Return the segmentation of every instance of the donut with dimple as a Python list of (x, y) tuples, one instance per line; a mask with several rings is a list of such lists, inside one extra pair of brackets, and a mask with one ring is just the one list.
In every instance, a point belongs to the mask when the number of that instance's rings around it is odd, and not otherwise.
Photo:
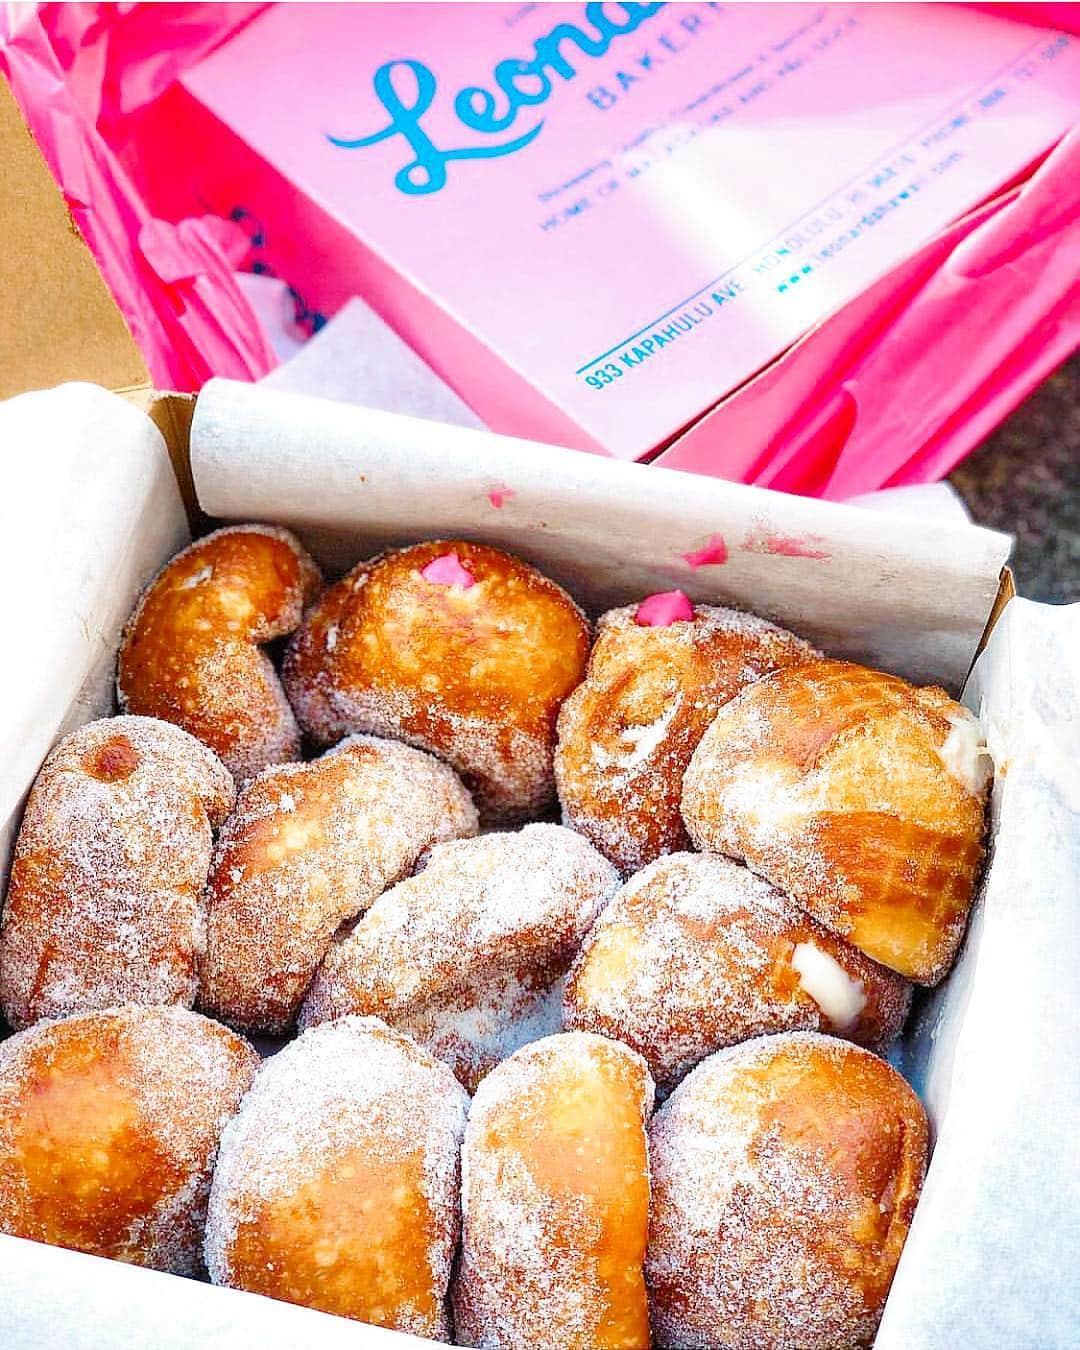
[(201, 1248), (210, 1180), (222, 1130), (238, 1107), (259, 1062), (252, 1047), (216, 1022), (182, 1008), (126, 1006), (39, 1024), (0, 1044), (0, 1232), (187, 1276), (202, 1271)]
[(415, 1038), (448, 1063), (471, 1091), (487, 1071), (519, 1045), (560, 1028), (560, 982), (589, 927), (618, 884), (615, 869), (581, 836), (556, 824), (533, 824), (515, 833), (496, 833), (432, 848), (423, 870), (381, 895), (349, 935), (334, 943), (312, 982), (299, 1021), (304, 1027), (352, 1013), (378, 1016)]
[(498, 1066), (481, 1084), (470, 1112), (462, 1158), (462, 1252), (453, 1295), (456, 1331), (465, 1344), (497, 1350), (618, 1350), (647, 1350), (651, 1340), (643, 1268), (649, 1209), (649, 1176), (645, 1128), (652, 1108), (653, 1085), (643, 1059), (622, 1044), (586, 1033), (568, 1032), (534, 1042)]
[(495, 549), (462, 541), (433, 541), (390, 552), (360, 564), (324, 593), (290, 643), (283, 669), (285, 688), (302, 727), (318, 744), (327, 745), (352, 732), (367, 732), (406, 741), (439, 756), (455, 768), (473, 793), (485, 823), (514, 824), (538, 815), (553, 797), (552, 761), (556, 718), (561, 702), (583, 677), (589, 642), (588, 623), (562, 588), (519, 559)]
[(47, 757), (31, 790), (16, 843), (0, 934), (0, 999), (7, 1022), (19, 1029), (39, 1020), (130, 1003), (193, 1005), (198, 963), (204, 944), (202, 895), (211, 859), (212, 833), (232, 807), (235, 793), (231, 777), (212, 751), (177, 726), (150, 718), (125, 716), (88, 723), (63, 739)]
[(721, 709), (695, 752), (684, 779), (682, 808), (688, 831), (698, 848), (739, 858), (794, 899), (814, 917), (875, 960), (922, 984), (937, 984), (953, 962), (964, 931), (983, 854), (986, 802), (993, 767), (974, 716), (939, 688), (914, 686), (897, 677), (846, 662), (821, 661), (777, 672), (748, 688)]
[(292, 633), (322, 584), (318, 568), (293, 535), (282, 528), (265, 525), (228, 526), (199, 539), (173, 558), (147, 587), (125, 629), (118, 661), (117, 690), (122, 710), (175, 722), (214, 750), (241, 783), (269, 765), (300, 758), (299, 729), (264, 644)]
[(692, 754), (719, 708), (748, 684), (778, 668), (815, 659), (818, 653), (802, 639), (753, 615), (709, 605), (691, 606), (684, 596), (680, 609), (648, 607), (654, 595), (640, 605), (614, 609), (601, 617), (584, 681), (564, 703), (559, 717), (555, 772), (564, 823), (584, 833), (627, 876), (659, 856), (690, 846), (680, 813), (682, 777)]
[(911, 985), (816, 923), (790, 899), (739, 864), (717, 855), (678, 853), (659, 859), (635, 875), (612, 899), (590, 931), (569, 973), (564, 1002), (564, 1025), (608, 1035), (633, 1047), (645, 1057), (659, 1086), (669, 1089), (700, 1060), (720, 1048), (764, 1034), (798, 1030), (827, 1031), (881, 1051), (899, 1034), (910, 1005)]
[(357, 735), (313, 761), (269, 768), (241, 789), (235, 810), (222, 829), (206, 888), (207, 948), (201, 971), (200, 1006), (236, 1028), (281, 1033), (292, 1022), (310, 980), (340, 926), (360, 916), (380, 894), (410, 872), (418, 858), (434, 844), (475, 834), (478, 817), (469, 795), (451, 768), (424, 752), (396, 742)]
[(264, 1063), (238, 1114), (225, 1131), (210, 1200), (206, 1239), (207, 1265), (213, 1282), (430, 1338), (450, 1339), (445, 1297), (459, 1231), (459, 1152), (469, 1100), (448, 1069), (411, 1041), (375, 1019), (347, 1018), (305, 1033)]
[(909, 1085), (884, 1061), (849, 1043), (809, 1032), (764, 1037), (716, 1053), (694, 1069), (657, 1113), (650, 1126), (651, 1215), (646, 1272), (654, 1332), (659, 1346), (716, 1350), (860, 1350), (871, 1345), (919, 1195), (926, 1165), (928, 1129), (924, 1110)]

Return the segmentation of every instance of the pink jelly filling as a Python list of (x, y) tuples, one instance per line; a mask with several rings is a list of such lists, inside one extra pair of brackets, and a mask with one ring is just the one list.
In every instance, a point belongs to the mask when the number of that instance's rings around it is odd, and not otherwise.
[(638, 607), (635, 616), (636, 623), (643, 626), (663, 627), (679, 621), (692, 621), (694, 617), (693, 607), (687, 596), (680, 590), (653, 594), (645, 598)]
[(462, 588), (468, 588), (474, 585), (474, 577), (460, 562), (456, 552), (452, 552), (434, 559), (421, 570), (421, 576), (430, 583), (448, 586), (458, 586)]

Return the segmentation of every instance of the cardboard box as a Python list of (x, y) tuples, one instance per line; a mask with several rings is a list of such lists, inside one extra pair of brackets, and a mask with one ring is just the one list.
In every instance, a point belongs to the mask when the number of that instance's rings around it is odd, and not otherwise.
[[(37, 440), (0, 445), (1, 503), (6, 512), (0, 554), (14, 570), (32, 546), (65, 559), (40, 582), (22, 576), (15, 614), (19, 643), (4, 663), (9, 721), (0, 731), (0, 820), (10, 828), (43, 754), (65, 728), (110, 710), (109, 668), (134, 592), (172, 552), (185, 531), (178, 488), (183, 488), (197, 529), (188, 433), (195, 412), (198, 478), (225, 501), (231, 447), (213, 434), (264, 396), (281, 444), (270, 448), (278, 481), (250, 481), (241, 513), (264, 514), (260, 491), (290, 491), (314, 466), (292, 451), (319, 422), (330, 440), (316, 466), (321, 485), (294, 505), (298, 524), (327, 561), (362, 555), (389, 533), (417, 537), (475, 521), (477, 531), (588, 580), (592, 605), (608, 604), (673, 567), (669, 551), (692, 514), (745, 541), (744, 525), (792, 523), (847, 551), (847, 579), (820, 571), (834, 561), (787, 548), (742, 550), (724, 582), (697, 570), (695, 590), (756, 606), (768, 584), (772, 612), (812, 612), (815, 590), (821, 599), (815, 635), (846, 651), (880, 644), (884, 617), (909, 635), (918, 664), (935, 650), (958, 681), (979, 646), (1016, 616), (1047, 609), (1016, 600), (1007, 570), (997, 576), (1008, 542), (985, 531), (937, 539), (917, 522), (897, 522), (845, 508), (553, 451), (458, 429), (439, 466), (429, 424), (225, 385), (213, 386), (198, 406), (130, 379), (137, 359), (110, 316), (91, 272), (78, 263), (60, 198), (19, 136), (0, 141), (0, 163), (17, 163), (36, 216), (24, 237), (27, 286), (15, 267), (7, 314), (44, 306), (60, 328), (79, 329), (64, 358), (24, 343), (12, 382), (30, 388), (79, 375), (99, 332), (113, 335), (115, 364), (94, 373), (136, 408), (122, 406), (100, 388), (74, 384), (0, 407), (0, 429), (17, 425)], [(1071, 1149), (1068, 1065), (1074, 1046), (1075, 1000), (1065, 974), (1077, 957), (1077, 927), (1061, 894), (1071, 863), (1057, 834), (1050, 847), (1010, 825), (1009, 794), (1019, 793), (1032, 772), (1017, 745), (1006, 777), (1000, 760), (995, 809), (1012, 848), (1005, 867), (995, 858), (987, 894), (996, 904), (982, 912), (959, 968), (938, 995), (939, 1022), (913, 1028), (909, 1046), (938, 1128), (938, 1149), (956, 1153), (953, 1124), (966, 1100), (984, 1131), (996, 1123), (974, 1088), (1000, 1089), (1000, 1073), (1033, 1074), (1039, 1097), (1027, 1105)], [(934, 1164), (916, 1223), (929, 1232), (904, 1258), (879, 1342), (881, 1350), (1066, 1346), (1059, 1327), (1080, 1314), (1075, 1282), (1059, 1279), (1079, 1253), (1053, 1228), (1053, 1260), (1024, 1262), (1048, 1219), (1074, 1213), (1076, 1181), (1052, 1155), (1054, 1190), (1030, 1156), (1031, 1122), (1026, 1117), (1010, 1151), (1009, 1210), (996, 1228), (979, 1209), (979, 1186), (949, 1187), (953, 1175)], [(273, 1350), (304, 1344), (394, 1350), (424, 1342), (288, 1305), (4, 1236), (0, 1238), (0, 1341), (7, 1350), (190, 1350), (208, 1344), (258, 1345)], [(82, 494), (64, 495), (63, 483), (107, 474), (115, 458), (128, 486), (76, 531), (68, 527)], [(980, 996), (1021, 1038), (971, 1054)], [(993, 1239), (977, 1279), (960, 1263), (948, 1215), (963, 1220), (964, 1232)], [(1033, 1335), (997, 1338), (986, 1280), (1010, 1303), (1008, 1329), (1039, 1312)], [(1029, 912), (1018, 913), (1028, 963), (1000, 922), (1018, 911), (1017, 875), (1040, 924), (1032, 937)], [(521, 476), (510, 502), (483, 506), (494, 468)], [(38, 505), (19, 496), (18, 465), (37, 459)], [(1058, 708), (1061, 661), (1052, 659), (1038, 672), (1047, 701)], [(977, 958), (996, 949), (1013, 963), (988, 984)], [(1043, 979), (1052, 971), (1057, 1021), (1043, 1025)], [(94, 441), (94, 427), (114, 427), (131, 446)], [(24, 725), (33, 733), (29, 754), (12, 761), (8, 740), (22, 746)], [(339, 480), (353, 489), (339, 509), (330, 490)], [(1020, 1204), (1038, 1172), (1037, 1206)], [(72, 265), (49, 269), (52, 251)], [(988, 711), (1007, 716), (1000, 694)], [(960, 1284), (934, 1279), (954, 1269)], [(146, 407), (163, 439), (142, 420)], [(1063, 731), (1058, 753), (1073, 753)]]

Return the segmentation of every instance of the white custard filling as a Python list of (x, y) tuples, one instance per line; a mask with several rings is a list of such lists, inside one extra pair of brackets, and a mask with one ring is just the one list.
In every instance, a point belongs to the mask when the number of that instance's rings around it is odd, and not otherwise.
[(867, 1001), (863, 983), (852, 978), (834, 958), (811, 942), (796, 944), (790, 963), (799, 976), (802, 989), (816, 1002), (833, 1029), (840, 1032), (848, 1031), (854, 1026)]
[(939, 749), (938, 754), (951, 776), (973, 795), (982, 796), (993, 773), (993, 762), (986, 745), (978, 720), (966, 709), (963, 714), (954, 714), (949, 717), (950, 729), (948, 736)]

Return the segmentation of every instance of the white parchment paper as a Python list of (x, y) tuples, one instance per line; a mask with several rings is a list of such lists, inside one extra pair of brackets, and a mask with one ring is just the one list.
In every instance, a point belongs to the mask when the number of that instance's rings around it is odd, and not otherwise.
[[(963, 524), (950, 525), (780, 494), (655, 467), (623, 463), (477, 430), (215, 379), (200, 393), (192, 433), (192, 468), (200, 503), (215, 518), (277, 521), (296, 530), (324, 565), (337, 572), (388, 544), (455, 535), (511, 548), (563, 582), (593, 613), (658, 590), (681, 587), (694, 599), (736, 604), (782, 621), (836, 655), (875, 662), (916, 679), (935, 679), (959, 690), (992, 603), (1009, 549), (1009, 537)], [(690, 559), (711, 547), (726, 560), (693, 565)]]
[(48, 748), (66, 731), (112, 709), (117, 640), (139, 592), (159, 566), (189, 539), (186, 517), (162, 437), (146, 416), (127, 401), (94, 385), (68, 384), (52, 391), (31, 393), (0, 403), (0, 575), (4, 577), (5, 647), (0, 667), (0, 885), (11, 840), (12, 818)]
[(302, 393), (391, 412), (399, 412), (454, 425), (482, 428), (483, 422), (434, 370), (359, 297), (350, 300), (320, 331), (309, 339), (292, 357), (261, 380), (262, 387), (288, 392)]
[(432, 1342), (244, 1292), (230, 1290), (79, 1253), (0, 1235), (0, 1343), (4, 1350), (411, 1350), (421, 1350)]

